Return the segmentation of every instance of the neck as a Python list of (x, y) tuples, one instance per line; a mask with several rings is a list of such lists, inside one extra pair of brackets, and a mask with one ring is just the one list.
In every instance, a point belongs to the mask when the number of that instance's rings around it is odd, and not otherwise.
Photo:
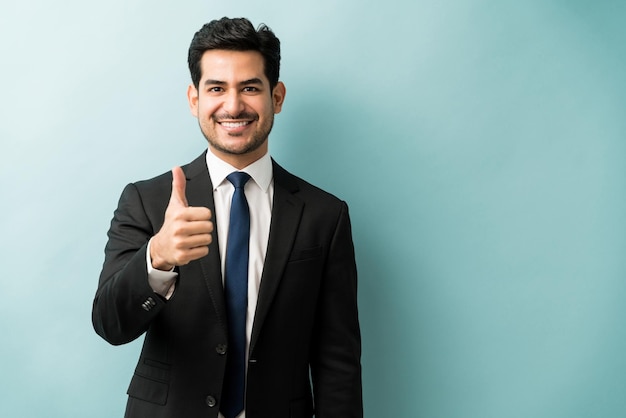
[(257, 161), (265, 155), (268, 151), (267, 147), (260, 147), (254, 151), (243, 154), (235, 154), (227, 153), (218, 150), (211, 146), (209, 146), (209, 151), (218, 158), (234, 167), (239, 170), (243, 169), (253, 163)]

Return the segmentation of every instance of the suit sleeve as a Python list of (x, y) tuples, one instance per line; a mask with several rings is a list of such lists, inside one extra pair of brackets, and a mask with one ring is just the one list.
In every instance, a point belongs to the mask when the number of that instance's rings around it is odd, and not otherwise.
[(93, 305), (92, 320), (95, 331), (108, 342), (115, 345), (123, 344), (134, 340), (146, 331), (151, 322), (164, 306), (166, 302), (158, 296), (149, 285), (146, 261), (146, 250), (148, 241), (155, 233), (153, 225), (147, 215), (137, 187), (133, 184), (129, 184), (122, 193), (108, 232), (108, 241), (105, 248), (105, 259)]
[(361, 345), (357, 306), (357, 273), (347, 205), (343, 203), (329, 251), (328, 260), (321, 289), (313, 341), (311, 367), (315, 404), (315, 413), (317, 418), (359, 418), (363, 416), (362, 399), (361, 366), (360, 367)]

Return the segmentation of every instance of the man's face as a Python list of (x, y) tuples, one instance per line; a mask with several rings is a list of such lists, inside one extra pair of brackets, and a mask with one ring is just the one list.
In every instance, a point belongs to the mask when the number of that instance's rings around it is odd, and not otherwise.
[(274, 115), (280, 112), (285, 95), (285, 86), (280, 82), (271, 92), (269, 82), (264, 73), (264, 63), (262, 55), (255, 51), (208, 50), (204, 53), (201, 60), (202, 76), (197, 89), (191, 84), (188, 90), (188, 98), (192, 114), (197, 117), (202, 132), (207, 139), (211, 150), (219, 157), (237, 168), (242, 168), (262, 157), (268, 150), (267, 139), (273, 125)]

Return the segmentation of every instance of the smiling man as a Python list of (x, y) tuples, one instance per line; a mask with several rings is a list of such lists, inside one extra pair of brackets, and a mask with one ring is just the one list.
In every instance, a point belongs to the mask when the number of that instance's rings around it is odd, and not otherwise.
[(287, 90), (279, 80), (280, 44), (273, 32), (262, 24), (256, 31), (248, 20), (223, 18), (204, 25), (191, 41), (188, 60), (192, 81), (187, 92), (190, 108), (208, 142), (208, 149), (193, 162), (151, 179), (129, 184), (123, 191), (109, 231), (105, 259), (93, 305), (92, 321), (96, 332), (112, 345), (124, 344), (145, 335), (142, 352), (129, 387), (125, 417), (186, 417), (346, 418), (362, 416), (362, 399), (356, 267), (347, 204), (282, 169), (269, 155), (268, 139), (276, 114), (281, 111)]
[(192, 112), (198, 118), (201, 130), (208, 141), (211, 151), (219, 158), (240, 169), (263, 157), (268, 151), (268, 136), (272, 128), (275, 113), (280, 113), (286, 90), (282, 82), (271, 82), (264, 74), (264, 61), (261, 53), (254, 51), (217, 50), (204, 51), (200, 63), (202, 77), (199, 81), (199, 85), (189, 85), (188, 97)]

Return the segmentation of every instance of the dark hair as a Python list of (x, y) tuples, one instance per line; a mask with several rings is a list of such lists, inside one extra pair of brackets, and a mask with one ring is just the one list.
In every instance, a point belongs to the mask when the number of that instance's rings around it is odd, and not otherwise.
[(272, 90), (278, 84), (280, 65), (280, 42), (270, 28), (261, 23), (256, 31), (251, 22), (244, 18), (237, 18), (231, 19), (225, 17), (219, 20), (214, 20), (204, 25), (194, 36), (189, 47), (188, 58), (188, 64), (193, 84), (197, 89), (202, 75), (200, 61), (205, 51), (217, 49), (240, 51), (258, 51), (264, 59), (264, 72), (269, 81)]

